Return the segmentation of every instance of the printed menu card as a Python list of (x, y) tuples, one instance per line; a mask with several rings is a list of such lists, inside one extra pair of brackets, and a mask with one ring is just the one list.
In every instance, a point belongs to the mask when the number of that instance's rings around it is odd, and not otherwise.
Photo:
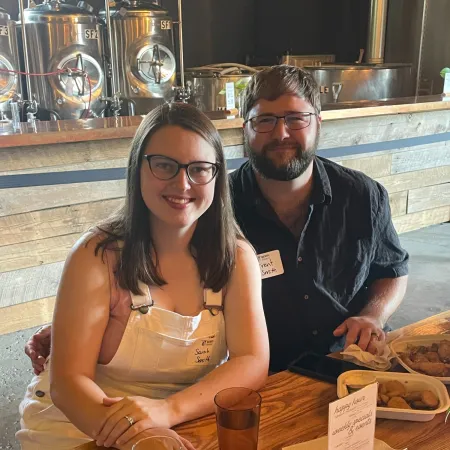
[(378, 387), (378, 383), (374, 383), (354, 393), (334, 402), (329, 405), (328, 446), (328, 450), (374, 450), (374, 443)]

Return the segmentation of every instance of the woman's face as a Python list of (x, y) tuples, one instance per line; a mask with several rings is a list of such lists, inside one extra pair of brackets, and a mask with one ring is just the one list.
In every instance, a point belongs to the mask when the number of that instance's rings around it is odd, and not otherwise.
[(188, 168), (180, 168), (178, 173), (171, 179), (159, 179), (170, 177), (177, 168), (177, 163), (186, 164), (197, 162), (216, 163), (215, 151), (213, 147), (197, 133), (186, 130), (178, 126), (166, 125), (151, 136), (143, 155), (157, 155), (161, 157), (152, 156), (149, 160), (144, 156), (141, 166), (141, 191), (143, 199), (150, 212), (151, 221), (161, 223), (165, 226), (181, 229), (190, 227), (196, 223), (198, 219), (211, 205), (214, 197), (215, 177), (207, 184), (197, 184), (188, 178), (187, 169), (192, 178), (203, 182), (210, 179), (216, 169), (209, 164), (196, 164)]

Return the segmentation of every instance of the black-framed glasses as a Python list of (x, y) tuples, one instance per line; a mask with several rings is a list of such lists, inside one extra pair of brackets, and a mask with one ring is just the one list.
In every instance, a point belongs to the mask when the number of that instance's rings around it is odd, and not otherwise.
[(317, 113), (307, 112), (295, 112), (283, 116), (271, 115), (264, 115), (256, 116), (245, 121), (244, 123), (250, 122), (253, 130), (259, 133), (267, 133), (274, 130), (278, 122), (278, 120), (283, 119), (287, 128), (294, 131), (300, 130), (309, 126), (311, 122), (311, 116), (317, 116)]
[(194, 184), (203, 185), (207, 184), (212, 181), (218, 172), (219, 166), (218, 164), (204, 161), (196, 161), (186, 164), (182, 164), (171, 158), (161, 155), (144, 155), (144, 157), (148, 162), (150, 170), (155, 177), (161, 180), (170, 180), (177, 176), (181, 169), (185, 169), (189, 180)]

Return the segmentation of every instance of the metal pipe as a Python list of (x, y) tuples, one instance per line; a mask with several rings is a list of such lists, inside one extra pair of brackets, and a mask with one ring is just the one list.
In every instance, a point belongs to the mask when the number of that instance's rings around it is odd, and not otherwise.
[(184, 61), (183, 35), (183, 31), (182, 8), (182, 0), (178, 0), (178, 14), (179, 36), (179, 41), (180, 63), (180, 68), (181, 86), (184, 91), (185, 85)]
[(368, 34), (367, 49), (367, 63), (380, 64), (384, 62), (385, 39), (386, 29), (386, 24), (388, 4), (388, 0), (371, 0)]
[(111, 75), (112, 94), (111, 97), (114, 97), (115, 94), (117, 94), (116, 75), (116, 69), (115, 60), (113, 52), (113, 39), (111, 26), (110, 9), (109, 4), (109, 0), (105, 0), (105, 14), (106, 24), (108, 32), (109, 48), (110, 53)]
[[(24, 0), (19, 0), (19, 7), (21, 20), (21, 24), (22, 44), (24, 54), (25, 72), (30, 73), (28, 54), (27, 40), (26, 36), (25, 23), (24, 6), (23, 4)], [(30, 76), (26, 74), (26, 80), (28, 95), (30, 102), (33, 98), (31, 88), (31, 83)]]
[(421, 25), (421, 33), (420, 37), (419, 50), (417, 66), (416, 81), (415, 96), (419, 96), (420, 83), (422, 68), (423, 50), (426, 21), (428, 4), (428, 0), (423, 0), (423, 7)]

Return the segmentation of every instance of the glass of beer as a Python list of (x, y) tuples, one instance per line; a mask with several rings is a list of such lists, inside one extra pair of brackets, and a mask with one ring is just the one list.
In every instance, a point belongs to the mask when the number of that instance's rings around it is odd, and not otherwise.
[(235, 388), (229, 388), (221, 391), (215, 396), (216, 414), (216, 419), (219, 447), (220, 450), (257, 450), (259, 425), (260, 419), (261, 397), (258, 393), (248, 388), (237, 387)]

